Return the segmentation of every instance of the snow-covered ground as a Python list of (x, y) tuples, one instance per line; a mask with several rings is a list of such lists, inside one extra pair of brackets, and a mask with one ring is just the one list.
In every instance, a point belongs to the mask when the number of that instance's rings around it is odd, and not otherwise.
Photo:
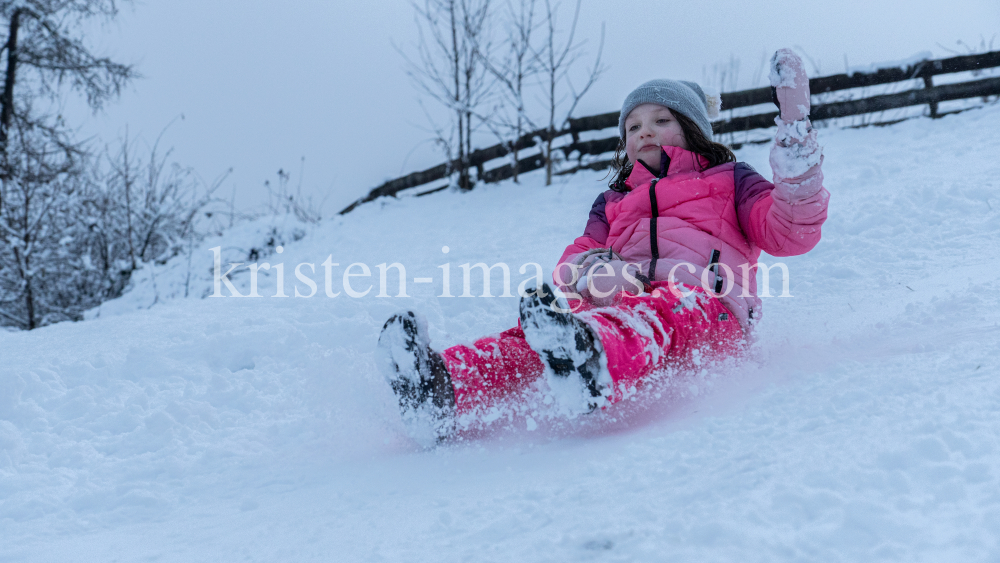
[[(979, 561), (1000, 561), (1000, 204), (1000, 106), (934, 120), (919, 119), (884, 128), (821, 131), (831, 208), (822, 243), (807, 256), (789, 259), (792, 298), (767, 298), (755, 359), (743, 365), (715, 370), (697, 380), (697, 394), (622, 405), (579, 421), (528, 428), (516, 417), (490, 434), (426, 452), (405, 438), (391, 391), (376, 372), (372, 351), (382, 322), (395, 310), (412, 306), (428, 315), (434, 346), (446, 346), (507, 328), (516, 322), (517, 298), (441, 298), (441, 264), (451, 263), (452, 294), (461, 294), (461, 263), (507, 262), (516, 288), (519, 265), (535, 261), (550, 269), (566, 244), (580, 233), (603, 176), (595, 173), (559, 178), (551, 188), (530, 174), (522, 186), (506, 184), (370, 204), (314, 227), (272, 218), (241, 226), (186, 256), (138, 276), (133, 291), (82, 321), (0, 336), (0, 561)], [(294, 295), (294, 264), (315, 263), (319, 294), (311, 298), (199, 298), (212, 291), (212, 248), (220, 246), (224, 261), (243, 261), (255, 246), (269, 263), (285, 263), (285, 294)], [(378, 297), (378, 263), (403, 263), (410, 298)], [(374, 277), (351, 279), (354, 288), (376, 287), (363, 299), (345, 295), (341, 275), (351, 262), (366, 263)], [(740, 150), (739, 157), (769, 175), (766, 145)], [(334, 261), (333, 298), (324, 297), (322, 261)], [(274, 270), (260, 273), (260, 294), (275, 294)], [(247, 293), (249, 275), (235, 276), (236, 287)], [(412, 283), (414, 277), (434, 277), (431, 284)], [(388, 293), (397, 294), (394, 270)]]

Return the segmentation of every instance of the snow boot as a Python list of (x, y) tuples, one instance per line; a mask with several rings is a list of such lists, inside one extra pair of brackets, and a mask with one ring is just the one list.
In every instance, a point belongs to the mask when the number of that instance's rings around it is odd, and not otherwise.
[(541, 288), (522, 297), (520, 304), (521, 327), (531, 348), (539, 354), (546, 367), (546, 376), (558, 401), (573, 414), (591, 411), (604, 403), (602, 388), (598, 382), (601, 366), (601, 352), (599, 343), (590, 329), (584, 322), (572, 314), (565, 300), (557, 297), (548, 284), (543, 284)]
[(455, 396), (451, 379), (441, 355), (431, 349), (426, 320), (422, 315), (408, 310), (393, 315), (385, 322), (378, 341), (376, 359), (383, 375), (390, 384), (397, 397), (403, 420), (410, 435), (425, 447), (430, 447), (445, 440), (454, 430)]

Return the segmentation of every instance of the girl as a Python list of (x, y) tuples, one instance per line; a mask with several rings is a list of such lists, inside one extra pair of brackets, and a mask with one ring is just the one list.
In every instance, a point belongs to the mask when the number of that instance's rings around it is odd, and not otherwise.
[(830, 194), (822, 187), (822, 154), (808, 117), (810, 106), (808, 83), (800, 58), (784, 48), (772, 57), (770, 79), (779, 113), (776, 138), (770, 156), (775, 182), (768, 182), (723, 145), (712, 141), (710, 118), (717, 116), (717, 106), (696, 83), (653, 79), (627, 96), (618, 119), (621, 141), (613, 163), (617, 174), (593, 205), (584, 233), (565, 249), (553, 277), (569, 301), (556, 296), (547, 284), (521, 299), (519, 327), (438, 353), (430, 348), (426, 320), (409, 310), (388, 319), (377, 344), (379, 365), (398, 397), (402, 415), (413, 435), (424, 442), (453, 433), (455, 417), (475, 414), (526, 391), (543, 375), (561, 407), (573, 414), (612, 404), (637, 390), (651, 373), (668, 367), (689, 368), (704, 359), (736, 355), (762, 311), (756, 292), (756, 262), (762, 250), (775, 257), (803, 254), (818, 244)]

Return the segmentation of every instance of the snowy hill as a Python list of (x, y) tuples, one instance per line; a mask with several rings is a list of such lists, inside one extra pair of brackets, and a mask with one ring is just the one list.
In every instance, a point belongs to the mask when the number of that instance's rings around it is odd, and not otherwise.
[[(378, 202), (316, 226), (262, 219), (207, 242), (191, 256), (138, 274), (135, 289), (82, 322), (0, 335), (0, 555), (2, 561), (959, 561), (996, 561), (1000, 556), (1000, 270), (995, 263), (1000, 245), (1000, 106), (934, 120), (919, 119), (884, 128), (821, 131), (831, 205), (822, 243), (808, 255), (785, 260), (791, 270), (791, 297), (767, 298), (754, 361), (704, 374), (684, 397), (627, 404), (580, 421), (545, 424), (532, 432), (518, 417), (486, 434), (436, 451), (422, 451), (404, 436), (391, 391), (374, 369), (373, 348), (383, 321), (394, 311), (411, 306), (428, 315), (434, 346), (441, 348), (515, 325), (517, 298), (441, 297), (441, 264), (451, 263), (451, 292), (460, 295), (462, 263), (510, 264), (513, 290), (527, 261), (551, 268), (567, 243), (580, 233), (604, 175), (580, 173), (543, 188), (540, 175), (471, 192)], [(259, 272), (260, 299), (211, 298), (214, 247), (219, 247), (223, 262), (247, 262), (252, 248), (263, 261), (285, 263), (284, 293), (309, 292), (291, 270), (301, 262), (315, 264), (316, 297), (275, 299), (275, 270)], [(397, 262), (406, 266), (409, 297), (378, 297), (378, 264)], [(352, 288), (375, 287), (363, 298), (348, 297), (341, 274), (351, 262), (367, 263), (373, 276), (351, 278)], [(768, 177), (767, 146), (754, 146), (737, 153)], [(335, 262), (332, 299), (324, 295), (323, 261)], [(238, 291), (249, 292), (249, 274), (233, 276)], [(396, 274), (390, 269), (388, 293), (397, 295)]]

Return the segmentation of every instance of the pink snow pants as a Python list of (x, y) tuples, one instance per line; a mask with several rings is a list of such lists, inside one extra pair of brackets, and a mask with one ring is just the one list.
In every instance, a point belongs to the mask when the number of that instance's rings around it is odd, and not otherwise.
[[(583, 302), (571, 302), (575, 314), (595, 331), (603, 347), (609, 373), (614, 383), (610, 402), (621, 400), (625, 389), (642, 387), (644, 379), (655, 371), (671, 366), (682, 369), (693, 367), (698, 359), (712, 360), (737, 355), (745, 340), (744, 330), (722, 303), (698, 288), (684, 298), (668, 290), (664, 283), (653, 292), (637, 296), (621, 293), (612, 306), (596, 307)], [(519, 325), (496, 335), (481, 338), (470, 345), (457, 345), (441, 352), (455, 388), (457, 415), (468, 413), (521, 395), (544, 373), (544, 366), (539, 356), (528, 345)]]

